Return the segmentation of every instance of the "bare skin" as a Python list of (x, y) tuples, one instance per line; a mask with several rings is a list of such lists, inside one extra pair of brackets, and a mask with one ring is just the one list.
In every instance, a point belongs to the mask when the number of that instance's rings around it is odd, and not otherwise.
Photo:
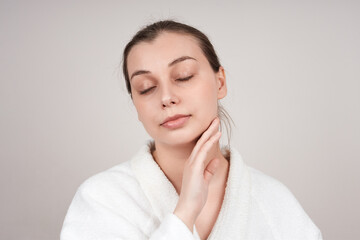
[[(132, 99), (137, 111), (139, 119), (155, 143), (154, 159), (168, 178), (172, 183), (179, 195), (179, 200), (173, 213), (182, 220), (192, 232), (195, 225), (202, 239), (206, 239), (214, 225), (221, 207), (225, 189), (229, 164), (220, 151), (219, 142), (220, 138), (218, 112), (218, 101), (226, 96), (227, 90), (224, 68), (220, 66), (218, 70), (214, 71), (195, 38), (189, 35), (170, 32), (163, 32), (152, 41), (138, 43), (130, 51), (128, 57), (128, 69), (132, 93)], [(181, 115), (178, 119), (183, 118), (178, 126), (172, 127), (166, 124), (168, 119), (177, 115)]]
[[(201, 238), (206, 240), (215, 223), (222, 205), (226, 184), (229, 166), (228, 160), (222, 155), (219, 145), (219, 139), (221, 135), (218, 130), (219, 122), (217, 117), (203, 134), (199, 140), (191, 145), (183, 146), (183, 148), (177, 147), (173, 149), (168, 147), (164, 148), (156, 146), (156, 150), (153, 153), (154, 158), (173, 185), (180, 196), (177, 206), (174, 212), (187, 226), (192, 232), (194, 223)], [(172, 161), (167, 161), (167, 156), (171, 156)]]

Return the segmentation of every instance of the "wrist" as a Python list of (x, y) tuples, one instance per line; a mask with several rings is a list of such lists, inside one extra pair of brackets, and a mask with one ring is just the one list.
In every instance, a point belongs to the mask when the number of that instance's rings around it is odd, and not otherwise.
[(174, 214), (180, 219), (184, 222), (184, 224), (188, 227), (191, 232), (193, 232), (193, 226), (195, 223), (196, 218), (191, 215), (188, 211), (183, 211), (179, 209), (175, 209), (173, 213)]

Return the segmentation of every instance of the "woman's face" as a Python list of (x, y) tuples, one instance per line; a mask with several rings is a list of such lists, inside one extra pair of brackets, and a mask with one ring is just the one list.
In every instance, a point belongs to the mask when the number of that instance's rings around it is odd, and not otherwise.
[(205, 131), (212, 121), (217, 115), (217, 100), (223, 98), (226, 94), (225, 74), (221, 66), (218, 73), (214, 73), (209, 63), (195, 39), (188, 35), (165, 32), (159, 35), (153, 42), (142, 42), (134, 46), (131, 50), (128, 56), (128, 70), (132, 92), (132, 99), (137, 111), (139, 120), (142, 122), (146, 130), (155, 142), (170, 145), (179, 145), (190, 143), (196, 141), (201, 134)]

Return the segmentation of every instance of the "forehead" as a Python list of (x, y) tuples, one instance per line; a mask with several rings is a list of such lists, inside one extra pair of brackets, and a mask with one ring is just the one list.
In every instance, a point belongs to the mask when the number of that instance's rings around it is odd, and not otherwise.
[(193, 37), (189, 35), (184, 34), (164, 32), (151, 42), (142, 42), (136, 45), (131, 49), (127, 59), (128, 63), (128, 69), (129, 73), (136, 70), (141, 69), (145, 69), (149, 70), (153, 68), (162, 67), (166, 66), (173, 60), (182, 56), (189, 56), (195, 58), (199, 62), (203, 61), (208, 62), (202, 51), (197, 40)]

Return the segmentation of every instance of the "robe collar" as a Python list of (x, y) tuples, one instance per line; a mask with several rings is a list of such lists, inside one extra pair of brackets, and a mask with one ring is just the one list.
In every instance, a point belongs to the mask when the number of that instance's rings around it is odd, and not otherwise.
[[(243, 161), (241, 156), (238, 151), (230, 146), (230, 161), (228, 177), (225, 192), (224, 199), (218, 217), (212, 230), (207, 240), (224, 239), (244, 239), (246, 236), (250, 199), (251, 181), (248, 168)], [(135, 175), (143, 191), (150, 202), (155, 214), (159, 220), (161, 222), (168, 213), (173, 213), (176, 207), (179, 197), (174, 187), (159, 166), (152, 157), (150, 145), (153, 143), (148, 141), (148, 144), (143, 146), (135, 156), (131, 160), (131, 165)], [(194, 224), (194, 238), (200, 239), (198, 234)]]

